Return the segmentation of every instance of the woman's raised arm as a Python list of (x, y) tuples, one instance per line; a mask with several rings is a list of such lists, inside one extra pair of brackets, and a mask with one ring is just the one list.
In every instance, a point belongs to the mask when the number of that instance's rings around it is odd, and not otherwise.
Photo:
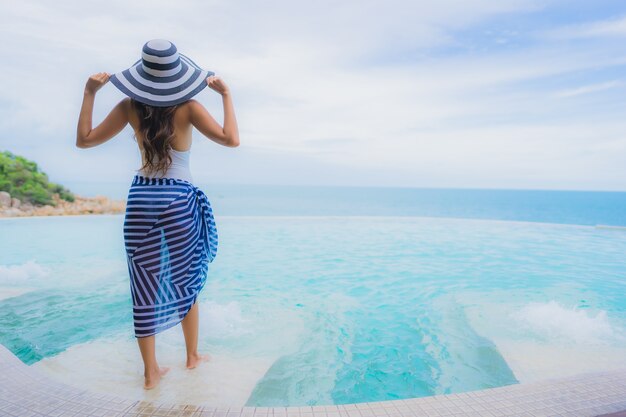
[(213, 76), (209, 76), (206, 81), (209, 87), (213, 89), (222, 95), (224, 112), (224, 127), (220, 126), (218, 122), (214, 119), (202, 104), (193, 99), (190, 100), (190, 116), (192, 125), (198, 129), (202, 134), (220, 144), (229, 147), (236, 147), (240, 145), (238, 128), (231, 96), (230, 91), (224, 82), (219, 77)]
[(92, 75), (87, 82), (85, 87), (83, 100), (79, 117), (77, 129), (76, 146), (80, 148), (88, 148), (96, 146), (107, 141), (116, 135), (125, 127), (128, 122), (128, 111), (130, 103), (130, 98), (125, 98), (118, 103), (101, 123), (97, 127), (92, 129), (92, 118), (96, 92), (109, 80), (109, 74), (103, 72)]

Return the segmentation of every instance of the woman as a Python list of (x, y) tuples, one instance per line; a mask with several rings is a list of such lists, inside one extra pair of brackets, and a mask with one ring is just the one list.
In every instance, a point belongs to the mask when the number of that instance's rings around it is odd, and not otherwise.
[[(130, 123), (142, 155), (142, 165), (134, 177), (129, 190), (124, 225), (124, 235), (130, 279), (135, 334), (144, 363), (144, 389), (154, 388), (169, 369), (158, 365), (155, 354), (155, 334), (181, 323), (186, 345), (186, 368), (192, 369), (209, 359), (209, 355), (198, 353), (198, 313), (197, 298), (206, 281), (209, 263), (213, 261), (217, 248), (217, 233), (210, 203), (204, 193), (194, 185), (189, 166), (192, 127), (196, 128), (205, 136), (223, 146), (235, 147), (239, 145), (238, 129), (229, 88), (220, 77), (199, 67), (167, 40), (155, 39), (144, 43), (141, 58), (128, 69), (112, 75), (103, 72), (90, 76), (86, 84), (77, 129), (76, 147), (90, 148), (108, 141)], [(109, 81), (129, 97), (122, 99), (98, 126), (92, 129), (92, 115), (96, 92)], [(220, 126), (203, 106), (192, 97), (208, 86), (223, 96), (224, 126)]]

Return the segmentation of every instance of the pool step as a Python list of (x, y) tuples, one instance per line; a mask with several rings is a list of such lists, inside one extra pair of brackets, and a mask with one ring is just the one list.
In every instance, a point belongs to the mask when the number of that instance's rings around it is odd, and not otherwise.
[(626, 369), (607, 372), (587, 373), (576, 376), (461, 393), (409, 399), (325, 406), (281, 407), (212, 407), (208, 405), (170, 404), (126, 399), (103, 393), (93, 392), (55, 381), (36, 369), (26, 365), (4, 346), (0, 345), (0, 416), (91, 416), (119, 417), (126, 416), (244, 417), (405, 417), (428, 416), (575, 416), (579, 417), (605, 415), (616, 417), (626, 416)]

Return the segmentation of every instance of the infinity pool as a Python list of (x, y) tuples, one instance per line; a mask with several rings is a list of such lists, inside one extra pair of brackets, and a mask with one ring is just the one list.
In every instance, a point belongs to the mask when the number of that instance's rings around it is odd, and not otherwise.
[(0, 341), (26, 362), (67, 383), (126, 396), (216, 405), (282, 406), (338, 404), (424, 396), (473, 390), (615, 367), (626, 367), (626, 234), (625, 230), (555, 224), (411, 217), (349, 217), (216, 216), (220, 240), (217, 258), (210, 266), (210, 278), (201, 296), (201, 349), (213, 357), (207, 365), (192, 371), (184, 370), (184, 343), (179, 325), (157, 336), (157, 355), (161, 364), (173, 368), (156, 391), (144, 392), (141, 387), (143, 367), (132, 331), (131, 298), (122, 237), (123, 215), (0, 219)]

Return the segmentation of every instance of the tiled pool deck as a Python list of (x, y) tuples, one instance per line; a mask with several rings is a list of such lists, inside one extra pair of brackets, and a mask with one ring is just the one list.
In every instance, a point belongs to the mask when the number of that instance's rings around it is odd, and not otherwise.
[(586, 416), (608, 415), (626, 417), (626, 387), (626, 369), (544, 381), (535, 383), (521, 384), (464, 393), (410, 399), (328, 406), (282, 407), (215, 407), (195, 405), (155, 403), (121, 398), (106, 394), (92, 392), (60, 383), (49, 378), (39, 371), (24, 364), (5, 347), (0, 344), (0, 416), (112, 416), (137, 416), (236, 417), (366, 417), (471, 416)]

